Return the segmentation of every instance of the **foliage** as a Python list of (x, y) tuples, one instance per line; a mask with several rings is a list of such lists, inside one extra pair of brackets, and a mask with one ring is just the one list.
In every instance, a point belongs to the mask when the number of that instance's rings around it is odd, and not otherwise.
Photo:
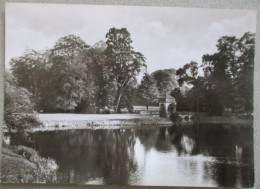
[[(200, 110), (200, 102), (203, 97), (204, 92), (203, 90), (203, 86), (204, 82), (203, 77), (199, 76), (198, 73), (198, 66), (197, 62), (191, 61), (190, 63), (186, 64), (181, 68), (179, 68), (176, 72), (176, 73), (179, 77), (178, 82), (181, 87), (184, 83), (186, 83), (192, 86), (192, 87), (189, 92), (190, 96), (190, 98), (194, 99), (196, 104), (196, 111), (199, 112)], [(194, 104), (194, 102), (190, 102), (193, 104)]]
[(46, 95), (46, 92), (48, 88), (47, 85), (49, 80), (49, 76), (50, 76), (48, 71), (50, 67), (49, 61), (49, 57), (50, 51), (48, 50), (42, 51), (29, 50), (25, 51), (24, 55), (20, 57), (12, 59), (10, 63), (13, 76), (16, 78), (17, 84), (19, 86), (27, 89), (32, 95), (32, 99), (35, 104), (36, 102), (36, 106), (37, 108), (41, 101), (42, 103), (42, 97)]
[(164, 118), (166, 118), (167, 117), (166, 108), (164, 105), (165, 104), (161, 104), (159, 108), (159, 117)]
[[(239, 39), (238, 44), (238, 46), (241, 54), (238, 58), (238, 63), (240, 66), (238, 70), (236, 82), (237, 88), (237, 92), (235, 93), (239, 94), (237, 101), (241, 104), (245, 111), (252, 111), (253, 109), (253, 87), (254, 67), (254, 62), (255, 42), (255, 34), (250, 33), (246, 33)], [(238, 109), (242, 107), (236, 107)]]
[(253, 108), (253, 79), (255, 34), (249, 33), (245, 33), (240, 39), (233, 36), (224, 36), (219, 39), (217, 45), (217, 52), (211, 55), (207, 54), (202, 57), (203, 63), (201, 66), (204, 72), (204, 76), (200, 76), (198, 73), (199, 67), (196, 62), (192, 61), (177, 70), (178, 80), (180, 87), (185, 85), (190, 86), (188, 91), (184, 93), (175, 88), (172, 92), (172, 95), (177, 99), (177, 110), (183, 110), (190, 111), (194, 110), (199, 111), (207, 111), (214, 115), (220, 115), (225, 110), (231, 110), (234, 112), (252, 112)]
[(30, 162), (35, 164), (36, 166), (35, 174), (37, 179), (38, 179), (38, 182), (43, 182), (45, 183), (53, 179), (53, 175), (54, 177), (58, 168), (58, 166), (54, 160), (50, 158), (46, 158), (40, 157), (38, 153), (33, 149), (25, 146), (20, 145), (18, 146), (13, 147), (14, 152), (22, 156)]
[[(124, 90), (131, 89), (130, 85), (134, 82), (135, 78), (145, 66), (145, 57), (139, 52), (134, 52), (131, 43), (130, 33), (124, 28), (120, 29), (111, 28), (107, 35), (107, 39), (106, 43), (101, 41), (96, 43), (92, 48), (77, 36), (69, 35), (58, 39), (53, 48), (45, 51), (39, 52), (32, 50), (28, 51), (22, 56), (16, 59), (12, 59), (11, 64), (11, 70), (17, 80), (19, 86), (26, 88), (32, 95), (33, 102), (36, 104), (35, 107), (38, 111), (53, 112), (82, 112), (95, 113), (98, 107), (101, 108), (106, 106), (118, 108), (122, 97), (125, 101), (132, 103), (131, 97)], [(129, 107), (133, 105), (128, 104)]]
[(50, 69), (52, 85), (51, 86), (54, 94), (52, 95), (55, 106), (54, 108), (65, 111), (74, 111), (75, 109), (82, 100), (84, 100), (87, 94), (87, 83), (92, 83), (87, 81), (87, 75), (86, 71), (87, 67), (85, 57), (81, 55), (90, 47), (78, 37), (73, 35), (69, 35), (59, 39), (51, 50), (51, 54), (50, 59), (52, 65)]
[[(210, 94), (214, 94), (214, 97), (218, 103), (221, 111), (225, 108), (231, 108), (233, 112), (246, 111), (253, 111), (253, 77), (254, 59), (254, 55), (255, 35), (251, 33), (246, 33), (239, 39), (235, 37), (225, 36), (219, 39), (217, 44), (218, 52), (212, 55), (203, 55), (203, 67), (205, 75), (207, 88)], [(210, 107), (213, 108), (214, 104)]]
[(176, 113), (174, 113), (170, 115), (169, 119), (174, 122), (179, 121), (181, 121), (183, 118), (179, 115)]
[(151, 72), (151, 77), (155, 84), (159, 93), (159, 95), (164, 96), (173, 89), (178, 86), (178, 84), (176, 80), (176, 70), (174, 69), (166, 69), (164, 70), (158, 70), (152, 73)]
[[(230, 109), (234, 112), (253, 112), (253, 84), (255, 35), (251, 33), (246, 33), (240, 38), (232, 36), (222, 36), (217, 43), (217, 52), (213, 54), (207, 54), (202, 57), (203, 64), (199, 66), (196, 62), (192, 61), (177, 70), (173, 69), (157, 70), (149, 75), (145, 74), (139, 87), (136, 78), (140, 72), (146, 71), (146, 64), (144, 55), (133, 50), (131, 36), (126, 28), (111, 28), (106, 35), (106, 42), (100, 41), (91, 47), (84, 42), (80, 37), (73, 35), (65, 36), (57, 40), (53, 48), (42, 51), (28, 50), (22, 56), (12, 59), (10, 63), (12, 73), (15, 79), (7, 84), (7, 95), (6, 102), (13, 108), (24, 107), (33, 110), (49, 112), (74, 112), (95, 113), (104, 108), (113, 109), (117, 112), (122, 108), (132, 109), (134, 103), (148, 106), (156, 102), (157, 97), (162, 96), (171, 91), (177, 102), (177, 109), (184, 111), (207, 111), (213, 114), (219, 114), (226, 109)], [(18, 124), (28, 127), (29, 122), (33, 122), (34, 114), (26, 114), (32, 116), (31, 121), (29, 117)], [(18, 101), (28, 105), (11, 104), (12, 100), (8, 99), (11, 94), (17, 97)], [(7, 121), (10, 127), (16, 128), (15, 124)], [(204, 70), (204, 75), (199, 74), (200, 67)], [(23, 95), (17, 96), (16, 92)]]
[(126, 28), (117, 29), (112, 27), (106, 35), (106, 41), (107, 47), (105, 52), (106, 54), (107, 61), (106, 63), (110, 74), (109, 77), (110, 82), (114, 82), (116, 86), (115, 112), (118, 112), (119, 108), (120, 101), (123, 93), (128, 86), (131, 80), (133, 80), (141, 71), (141, 69), (146, 67), (145, 61), (145, 57), (139, 52), (133, 51), (133, 47), (131, 45), (132, 41), (129, 33)]
[(90, 46), (85, 43), (80, 37), (73, 35), (67, 35), (69, 36), (65, 36), (59, 39), (58, 40), (55, 44), (53, 49), (51, 49), (51, 52), (52, 56), (60, 56), (66, 58), (66, 61), (68, 61), (68, 63), (75, 63), (77, 58), (77, 57), (83, 49), (86, 49), (90, 47)]
[(124, 91), (122, 95), (122, 96), (119, 106), (120, 110), (122, 108), (127, 108), (128, 112), (131, 113), (133, 112), (133, 106), (134, 102), (135, 94), (137, 90), (137, 86), (138, 84), (136, 79), (134, 79), (130, 81), (129, 84)]
[(52, 75), (51, 79), (52, 83), (51, 87), (53, 95), (53, 101), (55, 106), (54, 108), (60, 109), (66, 111), (73, 111), (81, 101), (81, 100), (85, 98), (86, 92), (86, 87), (85, 83), (86, 79), (86, 74), (82, 68), (76, 64), (69, 64), (67, 63), (65, 58), (60, 56), (56, 56), (52, 58), (52, 60), (53, 64), (51, 68)]
[(91, 48), (82, 52), (81, 57), (83, 63), (84, 61), (84, 63), (86, 67), (84, 71), (85, 71), (86, 75), (86, 92), (85, 107), (89, 107), (88, 109), (92, 108), (95, 109), (95, 107), (103, 107), (107, 105), (108, 105), (107, 99), (108, 93), (106, 87), (108, 84), (108, 79), (106, 75), (107, 75), (106, 64), (105, 50), (106, 46), (105, 42), (101, 41), (97, 43)]
[(177, 111), (192, 111), (191, 103), (189, 98), (187, 98), (187, 95), (184, 95), (180, 88), (176, 88), (171, 91), (170, 95), (174, 97), (177, 103), (177, 107), (176, 108)]
[(138, 95), (140, 95), (144, 102), (148, 111), (148, 106), (152, 104), (153, 103), (158, 101), (158, 96), (159, 96), (157, 88), (155, 85), (155, 84), (151, 77), (148, 73), (145, 73), (141, 81), (141, 83), (138, 87)]
[(34, 105), (31, 101), (30, 96), (31, 98), (31, 94), (27, 89), (20, 87), (17, 86), (15, 81), (10, 74), (6, 72), (5, 77), (5, 98), (4, 103), (5, 109), (4, 114), (4, 118), (6, 129), (11, 132), (22, 132), (22, 133), (27, 129), (40, 125), (40, 121), (38, 120), (37, 116), (34, 111)]

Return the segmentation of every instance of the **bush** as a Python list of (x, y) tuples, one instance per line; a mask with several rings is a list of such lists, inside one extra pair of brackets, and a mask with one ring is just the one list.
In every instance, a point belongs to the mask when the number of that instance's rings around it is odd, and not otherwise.
[(166, 118), (167, 117), (166, 110), (164, 104), (161, 104), (159, 108), (159, 116), (162, 118)]
[(170, 115), (169, 119), (174, 122), (178, 121), (182, 121), (183, 118), (176, 113), (174, 113)]
[(58, 168), (58, 166), (54, 160), (50, 158), (46, 158), (40, 157), (38, 153), (34, 149), (24, 146), (19, 145), (19, 146), (14, 147), (13, 151), (18, 154), (22, 156), (30, 162), (35, 164), (37, 168), (36, 173), (38, 181), (39, 182), (47, 182), (56, 178), (56, 172)]
[(15, 149), (14, 147), (14, 152), (15, 152), (20, 155), (24, 157), (25, 159), (30, 160), (31, 157), (34, 156), (38, 155), (36, 151), (34, 149), (24, 146), (19, 145), (19, 147), (18, 145)]
[(27, 89), (20, 87), (17, 86), (15, 81), (10, 74), (6, 73), (5, 88), (5, 93), (4, 108), (5, 106), (4, 115), (4, 119), (6, 127), (6, 129), (10, 132), (24, 132), (24, 130), (34, 127), (39, 126), (41, 123), (37, 117), (37, 115), (34, 110), (34, 105), (31, 100), (31, 94)]

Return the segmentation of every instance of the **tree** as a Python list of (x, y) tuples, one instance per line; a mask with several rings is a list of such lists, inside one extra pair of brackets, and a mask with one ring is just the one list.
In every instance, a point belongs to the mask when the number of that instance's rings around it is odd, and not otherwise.
[(151, 77), (155, 84), (159, 93), (159, 95), (164, 96), (167, 94), (165, 93), (170, 93), (172, 90), (178, 86), (176, 76), (176, 70), (174, 69), (166, 69), (164, 70), (158, 70), (152, 73), (151, 72)]
[(133, 106), (134, 102), (137, 89), (137, 86), (138, 84), (136, 79), (134, 79), (130, 81), (129, 84), (124, 91), (122, 95), (121, 100), (119, 106), (119, 108), (127, 108), (129, 113), (132, 113), (133, 111)]
[(60, 56), (66, 58), (66, 61), (68, 61), (68, 63), (72, 63), (76, 61), (77, 61), (77, 57), (83, 49), (88, 49), (90, 46), (85, 43), (80, 37), (73, 35), (67, 35), (69, 36), (60, 37), (62, 38), (58, 39), (54, 46), (54, 48), (50, 51), (52, 52), (52, 56)]
[(103, 107), (108, 105), (108, 92), (106, 88), (108, 84), (107, 71), (105, 61), (106, 63), (105, 51), (106, 47), (106, 43), (102, 41), (100, 41), (97, 43), (92, 47), (81, 52), (79, 56), (80, 58), (80, 62), (83, 62), (85, 66), (84, 70), (86, 74), (86, 97), (78, 106), (76, 111), (81, 111), (89, 113), (95, 113), (97, 107)]
[(148, 106), (153, 103), (157, 101), (159, 96), (158, 91), (154, 83), (154, 82), (151, 77), (148, 73), (145, 73), (141, 81), (141, 83), (138, 87), (138, 93), (144, 101), (144, 102), (146, 106), (148, 112)]
[(43, 97), (49, 87), (48, 85), (49, 79), (50, 78), (48, 73), (49, 71), (50, 66), (49, 61), (49, 57), (50, 51), (48, 50), (42, 51), (28, 50), (26, 51), (25, 51), (24, 55), (18, 58), (12, 59), (10, 63), (12, 73), (16, 79), (19, 86), (27, 89), (31, 94), (32, 92), (32, 99), (36, 106), (36, 108), (41, 108), (41, 101), (44, 101)]
[(176, 73), (179, 77), (178, 82), (181, 87), (185, 82), (193, 87), (190, 89), (190, 91), (193, 97), (192, 98), (196, 99), (196, 111), (199, 112), (200, 110), (200, 101), (203, 96), (203, 90), (202, 92), (203, 84), (203, 77), (199, 76), (198, 73), (198, 65), (196, 62), (192, 61), (191, 62), (186, 64), (181, 68), (176, 71)]
[(187, 98), (180, 89), (181, 88), (176, 88), (172, 90), (170, 94), (173, 98), (174, 97), (177, 103), (177, 107), (176, 108), (177, 111), (189, 111), (192, 109), (190, 108), (189, 107), (190, 103), (187, 103)]
[(238, 62), (239, 66), (237, 76), (237, 95), (238, 93), (240, 97), (239, 101), (241, 105), (244, 109), (246, 111), (252, 112), (253, 110), (253, 87), (254, 67), (254, 62), (255, 42), (255, 34), (247, 32), (239, 39), (238, 44), (239, 51), (240, 56), (238, 58)]
[(17, 83), (10, 73), (6, 72), (5, 75), (5, 96), (4, 105), (5, 109), (4, 114), (5, 129), (10, 132), (18, 132), (22, 134), (24, 134), (27, 128), (28, 129), (38, 126), (41, 124), (37, 117), (36, 113), (34, 111), (34, 105), (31, 101), (31, 94), (27, 89), (20, 87), (17, 86)]
[(204, 55), (202, 59), (203, 59), (204, 73), (207, 78), (210, 90), (214, 90), (215, 95), (220, 97), (219, 101), (222, 108), (220, 109), (228, 108), (232, 108), (235, 103), (234, 98), (235, 93), (234, 89), (237, 70), (238, 70), (237, 65), (236, 57), (237, 47), (236, 48), (237, 39), (236, 37), (224, 36), (218, 40), (217, 46), (218, 52), (211, 55)]
[(58, 40), (52, 49), (39, 52), (32, 50), (27, 51), (24, 55), (16, 59), (11, 59), (11, 69), (13, 74), (17, 79), (18, 85), (27, 89), (33, 94), (33, 101), (36, 105), (36, 109), (48, 111), (74, 111), (75, 109), (82, 100), (87, 97), (87, 89), (92, 89), (89, 86), (92, 82), (87, 81), (86, 71), (87, 67), (80, 57), (81, 53), (89, 49), (88, 45), (78, 37), (73, 35), (69, 35), (58, 39)]
[(132, 41), (129, 33), (126, 28), (117, 29), (112, 27), (106, 35), (106, 41), (107, 47), (105, 52), (107, 59), (106, 64), (107, 62), (107, 66), (109, 73), (109, 78), (110, 82), (114, 82), (116, 90), (115, 107), (115, 112), (119, 111), (118, 106), (119, 108), (120, 101), (123, 93), (129, 84), (131, 80), (133, 80), (141, 71), (141, 69), (146, 67), (145, 58), (142, 53), (133, 51), (133, 47), (131, 45)]
[(53, 57), (52, 60), (53, 64), (51, 68), (51, 75), (52, 77), (50, 79), (52, 83), (49, 98), (53, 107), (55, 109), (66, 111), (73, 111), (75, 108), (85, 96), (85, 89), (84, 80), (86, 76), (86, 75), (82, 69), (74, 64), (68, 65), (64, 58), (60, 57), (56, 56), (58, 57)]
[(88, 50), (89, 46), (83, 41), (78, 37), (73, 35), (69, 35), (61, 38), (57, 41), (53, 49), (51, 49), (51, 54), (50, 58), (51, 66), (50, 70), (51, 74), (51, 82), (49, 99), (50, 101), (49, 105), (53, 108), (60, 111), (74, 111), (75, 109), (80, 103), (83, 100), (87, 97), (87, 90), (93, 89), (89, 87), (92, 83), (92, 80), (88, 82), (88, 76), (86, 72), (87, 68), (87, 63), (85, 63), (89, 60), (85, 55), (83, 59), (81, 54)]
[(218, 52), (211, 55), (207, 55), (209, 54), (203, 56), (203, 67), (205, 76), (207, 83), (207, 88), (212, 91), (210, 94), (214, 94), (215, 101), (219, 102), (219, 106), (222, 111), (225, 108), (232, 108), (233, 112), (249, 110), (252, 111), (253, 87), (253, 77), (254, 57), (254, 53), (255, 35), (251, 33), (246, 33), (239, 39), (233, 36), (225, 36), (219, 39), (217, 44)]

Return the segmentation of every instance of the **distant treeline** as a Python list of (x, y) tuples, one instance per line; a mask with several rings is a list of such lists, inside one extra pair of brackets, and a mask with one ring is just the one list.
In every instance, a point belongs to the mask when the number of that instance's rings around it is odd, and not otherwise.
[[(186, 108), (191, 110), (211, 112), (213, 114), (220, 114), (225, 110), (239, 113), (242, 112), (253, 112), (253, 88), (254, 66), (255, 36), (255, 34), (250, 33), (246, 33), (239, 39), (233, 36), (225, 36), (220, 38), (217, 43), (217, 52), (211, 55), (207, 54), (202, 56), (202, 65), (199, 66), (196, 62), (192, 61), (181, 68), (177, 70), (178, 82), (181, 86), (186, 83), (190, 84), (192, 87), (183, 95), (179, 89), (174, 89), (173, 93), (177, 100), (179, 109), (185, 110)], [(204, 76), (199, 76), (198, 71), (199, 67), (203, 68)]]
[[(10, 63), (11, 66), (12, 84), (19, 88), (23, 88), (24, 93), (29, 94), (31, 100), (34, 104), (34, 109), (38, 111), (51, 112), (73, 112), (98, 113), (100, 109), (112, 109), (116, 112), (120, 112), (120, 109), (125, 108), (131, 111), (134, 104), (149, 106), (153, 104), (158, 105), (158, 97), (170, 92), (176, 98), (177, 104), (177, 110), (188, 111), (206, 111), (215, 114), (219, 114), (225, 109), (229, 109), (233, 111), (253, 111), (253, 85), (254, 53), (255, 35), (251, 33), (246, 33), (239, 39), (235, 37), (225, 36), (219, 39), (217, 45), (218, 50), (215, 54), (202, 56), (203, 63), (199, 66), (196, 62), (192, 61), (176, 71), (175, 69), (161, 70), (157, 70), (149, 75), (146, 71), (146, 59), (142, 53), (134, 51), (130, 34), (125, 28), (117, 29), (112, 27), (106, 35), (106, 42), (101, 41), (92, 46), (87, 45), (83, 40), (74, 35), (69, 35), (58, 39), (53, 48), (41, 51), (27, 50), (22, 57), (13, 58)], [(145, 72), (139, 85), (136, 77), (142, 72)], [(203, 68), (204, 76), (198, 74), (199, 67)]]

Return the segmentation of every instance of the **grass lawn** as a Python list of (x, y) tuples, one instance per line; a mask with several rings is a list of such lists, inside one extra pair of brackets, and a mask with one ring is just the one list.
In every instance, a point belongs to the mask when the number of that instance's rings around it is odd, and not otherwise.
[(161, 118), (155, 115), (135, 114), (80, 114), (60, 113), (55, 114), (39, 114), (39, 118), (43, 123), (42, 127), (33, 129), (33, 131), (43, 130), (55, 130), (78, 129), (86, 129), (84, 128), (93, 129), (100, 129), (107, 128), (105, 129), (122, 128), (140, 126), (171, 126), (172, 122), (166, 118)]
[(138, 119), (152, 119), (152, 116), (148, 115), (140, 114), (82, 114), (58, 113), (56, 114), (39, 114), (39, 117), (41, 121), (93, 121), (100, 120), (98, 121), (105, 120), (119, 120)]

